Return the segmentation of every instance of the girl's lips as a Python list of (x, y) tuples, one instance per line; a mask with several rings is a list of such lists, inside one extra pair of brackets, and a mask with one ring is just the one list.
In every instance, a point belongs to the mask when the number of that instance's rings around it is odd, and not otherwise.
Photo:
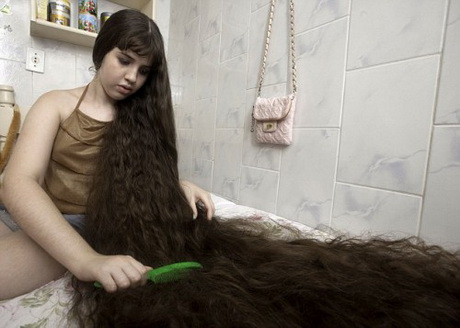
[(117, 88), (120, 93), (124, 94), (128, 94), (132, 92), (132, 88), (127, 86), (121, 85), (117, 85)]

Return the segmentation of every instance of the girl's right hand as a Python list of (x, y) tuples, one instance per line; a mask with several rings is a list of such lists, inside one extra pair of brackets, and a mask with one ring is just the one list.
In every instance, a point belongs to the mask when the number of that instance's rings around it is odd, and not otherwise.
[(100, 283), (107, 292), (114, 292), (125, 289), (144, 285), (147, 281), (147, 271), (152, 268), (145, 266), (130, 256), (126, 255), (119, 255), (109, 256), (99, 254), (86, 262), (82, 271), (75, 274), (78, 279), (85, 281), (96, 281)]

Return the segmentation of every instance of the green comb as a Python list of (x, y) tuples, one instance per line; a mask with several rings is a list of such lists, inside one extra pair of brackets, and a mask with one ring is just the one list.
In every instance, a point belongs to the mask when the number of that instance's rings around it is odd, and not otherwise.
[[(197, 262), (178, 262), (174, 263), (149, 270), (147, 273), (148, 279), (149, 280), (155, 283), (163, 283), (176, 281), (182, 278), (183, 274), (192, 269), (197, 269), (202, 268), (201, 264)], [(103, 286), (99, 282), (95, 282), (94, 286), (100, 288)]]

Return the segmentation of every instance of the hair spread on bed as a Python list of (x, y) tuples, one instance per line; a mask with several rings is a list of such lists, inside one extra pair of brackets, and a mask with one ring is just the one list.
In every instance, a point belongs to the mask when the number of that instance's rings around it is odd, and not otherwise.
[(165, 57), (163, 52), (139, 94), (119, 103), (117, 116), (106, 136), (88, 205), (85, 236), (90, 244), (101, 254), (129, 254), (146, 265), (154, 267), (180, 261), (198, 261), (204, 269), (191, 271), (177, 282), (147, 285), (111, 294), (74, 279), (76, 290), (72, 315), (84, 327), (346, 327), (460, 327), (460, 256), (414, 239), (397, 240), (337, 238), (326, 242), (304, 237), (288, 240), (272, 239), (265, 225), (241, 220), (206, 220), (203, 213), (195, 220), (179, 185), (173, 111)]

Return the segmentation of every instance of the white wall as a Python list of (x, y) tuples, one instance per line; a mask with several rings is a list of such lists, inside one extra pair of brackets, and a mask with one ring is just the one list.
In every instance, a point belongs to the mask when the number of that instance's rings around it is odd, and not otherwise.
[[(157, 20), (167, 42), (179, 138), (181, 175), (206, 188), (242, 204), (252, 206), (312, 225), (324, 224), (353, 233), (368, 231), (373, 233), (396, 232), (419, 235), (433, 242), (460, 245), (460, 63), (460, 0), (295, 0), (298, 83), (298, 100), (294, 144), (286, 148), (257, 145), (249, 131), (251, 106), (254, 102), (269, 0), (157, 0)], [(17, 102), (24, 113), (43, 92), (58, 88), (73, 88), (91, 81), (91, 49), (29, 36), (29, 0), (14, 0), (10, 2), (12, 15), (0, 14), (0, 83), (15, 87)], [(280, 95), (286, 93), (287, 51), (287, 0), (278, 0), (264, 96)], [(27, 46), (43, 50), (46, 54), (45, 74), (33, 73), (25, 70), (25, 57)], [(6, 1), (0, 0), (0, 9)]]
[[(250, 132), (250, 114), (255, 97), (270, 0), (171, 0), (169, 58), (179, 137), (181, 177), (187, 178), (214, 192), (242, 204), (259, 208), (314, 226), (321, 224), (352, 233), (389, 233), (418, 235), (430, 241), (460, 247), (460, 80), (460, 0), (296, 0), (296, 29), (298, 96), (293, 146), (279, 147), (256, 144)], [(282, 95), (289, 91), (287, 45), (287, 0), (278, 0), (263, 96)]]

